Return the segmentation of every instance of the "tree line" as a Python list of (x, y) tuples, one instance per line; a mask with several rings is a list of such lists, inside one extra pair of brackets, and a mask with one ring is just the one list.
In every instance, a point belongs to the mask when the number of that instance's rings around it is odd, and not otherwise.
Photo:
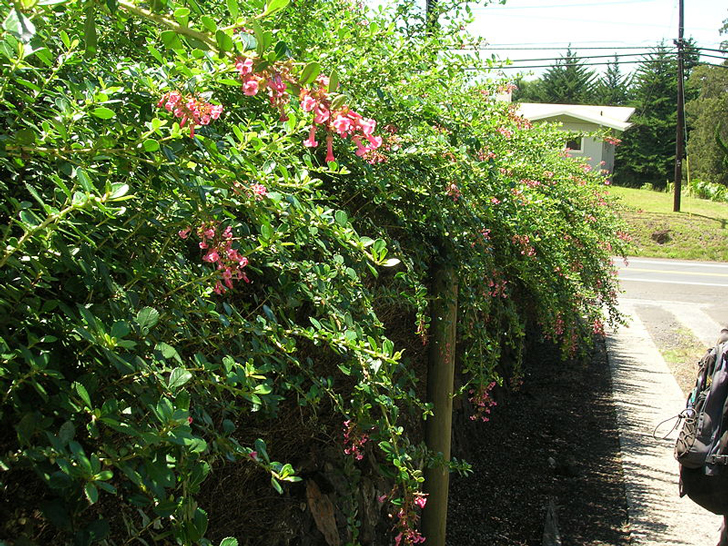
[[(623, 134), (622, 145), (617, 149), (614, 182), (623, 185), (664, 187), (673, 177), (677, 119), (677, 55), (664, 43), (660, 43), (644, 56), (633, 73), (624, 73), (617, 53), (602, 74), (598, 74), (571, 47), (536, 80), (525, 80), (522, 74), (514, 80), (517, 88), (513, 95), (513, 101), (566, 104), (587, 104), (635, 107), (635, 112), (629, 121), (634, 125)], [(728, 186), (728, 121), (728, 59), (721, 64), (701, 62), (701, 50), (691, 38), (685, 42), (685, 105), (687, 125), (687, 144), (688, 166), (683, 176)], [(728, 41), (724, 41), (715, 56), (728, 50)], [(728, 18), (720, 29), (722, 34), (728, 33)]]

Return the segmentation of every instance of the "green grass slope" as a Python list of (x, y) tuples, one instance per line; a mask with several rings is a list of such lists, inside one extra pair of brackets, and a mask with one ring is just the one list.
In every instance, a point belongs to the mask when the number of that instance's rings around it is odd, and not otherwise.
[(636, 256), (695, 260), (728, 261), (728, 203), (722, 203), (682, 196), (680, 213), (673, 212), (673, 195), (654, 191), (612, 186), (609, 193), (619, 198), (623, 216), (630, 226), (630, 232), (634, 239)]

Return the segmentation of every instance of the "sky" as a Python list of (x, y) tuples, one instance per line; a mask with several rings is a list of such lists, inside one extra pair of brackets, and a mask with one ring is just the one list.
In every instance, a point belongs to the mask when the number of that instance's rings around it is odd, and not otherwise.
[[(663, 40), (671, 47), (678, 34), (678, 0), (508, 0), (505, 5), (494, 4), (474, 7), (475, 21), (469, 28), (471, 32), (486, 39), (493, 54), (515, 60), (514, 65), (523, 66), (551, 65), (554, 61), (520, 61), (524, 59), (557, 59), (569, 44), (581, 56), (613, 55), (617, 53), (630, 56), (621, 57), (620, 61), (639, 61), (637, 54)], [(724, 20), (728, 18), (728, 0), (684, 0), (684, 35), (695, 39), (699, 47), (718, 49), (721, 41), (728, 40), (728, 35), (720, 35), (719, 30)], [(624, 73), (632, 71), (638, 64), (623, 63), (620, 67)], [(516, 74), (519, 69), (507, 68), (503, 73)], [(606, 58), (589, 60), (594, 63), (607, 62)], [(605, 66), (592, 66), (600, 72)], [(532, 69), (537, 76), (543, 69)], [(721, 60), (704, 58), (717, 64)], [(704, 52), (714, 55), (721, 55), (715, 52)], [(640, 49), (614, 49), (631, 47)]]

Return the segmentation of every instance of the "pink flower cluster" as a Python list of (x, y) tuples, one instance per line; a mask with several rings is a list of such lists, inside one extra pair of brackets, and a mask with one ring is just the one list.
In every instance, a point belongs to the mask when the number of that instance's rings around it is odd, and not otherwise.
[(536, 255), (536, 251), (534, 247), (530, 244), (530, 238), (526, 235), (513, 235), (512, 240), (513, 244), (519, 246), (521, 255), (532, 257)]
[(492, 297), (496, 297), (507, 298), (506, 288), (508, 280), (491, 279), (488, 284), (489, 288), (488, 294)]
[(285, 107), (290, 101), (290, 96), (287, 91), (287, 82), (294, 82), (291, 73), (291, 61), (279, 62), (269, 66), (260, 71), (256, 71), (255, 61), (249, 57), (238, 57), (235, 62), (235, 67), (242, 82), (242, 92), (248, 96), (254, 96), (263, 90), (267, 90), (271, 106), (279, 110), (280, 116), (280, 121), (288, 121), (288, 116), (285, 111)]
[(446, 193), (452, 198), (454, 202), (457, 202), (461, 196), (461, 192), (457, 184), (453, 183), (450, 183), (447, 187)]
[[(232, 246), (234, 239), (231, 226), (227, 226), (224, 230), (220, 231), (218, 223), (208, 221), (197, 228), (196, 233), (200, 239), (199, 246), (204, 252), (202, 260), (208, 263), (216, 265), (221, 277), (216, 282), (214, 289), (215, 294), (221, 294), (233, 288), (233, 280), (242, 280), (246, 283), (250, 281), (243, 270), (249, 263), (248, 258), (242, 255)], [(187, 228), (179, 231), (178, 235), (183, 239), (188, 238), (192, 228)]]
[(598, 319), (594, 319), (592, 327), (594, 335), (595, 334), (603, 336), (605, 335), (604, 325), (602, 321)]
[(404, 545), (408, 546), (416, 544), (424, 543), (426, 539), (420, 533), (416, 528), (419, 520), (419, 516), (416, 511), (415, 507), (422, 509), (425, 507), (427, 501), (426, 494), (419, 492), (415, 492), (412, 494), (406, 494), (400, 509), (397, 513), (397, 521), (395, 525), (398, 533), (395, 537), (395, 545), (398, 546)]
[(493, 407), (497, 405), (497, 402), (492, 398), (491, 391), (496, 386), (496, 382), (492, 382), (486, 386), (480, 386), (477, 391), (473, 389), (469, 389), (469, 401), (475, 406), (475, 413), (470, 416), (470, 420), (480, 419), (484, 422), (488, 422), (490, 419), (490, 414)]
[(353, 455), (356, 460), (362, 460), (363, 456), (362, 449), (364, 445), (369, 439), (368, 434), (360, 430), (356, 424), (350, 420), (346, 420), (343, 424), (343, 432), (344, 453), (348, 455)]
[(609, 136), (604, 137), (604, 142), (611, 144), (615, 146), (619, 146), (622, 142), (621, 139), (615, 137)]
[(497, 131), (499, 133), (507, 139), (509, 139), (514, 135), (513, 131), (507, 128), (503, 127), (499, 127), (498, 126)]
[(301, 89), (299, 96), (301, 107), (305, 112), (313, 112), (314, 118), (307, 138), (304, 142), (304, 146), (311, 147), (319, 146), (315, 138), (319, 124), (323, 127), (326, 133), (327, 153), (326, 162), (335, 161), (333, 153), (333, 133), (337, 134), (342, 138), (350, 138), (357, 147), (356, 155), (367, 159), (371, 163), (381, 162), (385, 159), (383, 155), (376, 153), (383, 143), (382, 137), (373, 135), (377, 121), (366, 118), (350, 109), (346, 104), (335, 108), (328, 92), (329, 82), (328, 77), (319, 76), (316, 82), (317, 86), (312, 89)]
[(169, 112), (173, 113), (175, 117), (180, 118), (180, 127), (184, 127), (189, 121), (190, 133), (190, 138), (194, 137), (195, 126), (209, 125), (212, 120), (217, 120), (223, 111), (223, 105), (214, 105), (203, 100), (193, 95), (184, 96), (178, 91), (172, 91), (165, 94), (156, 105), (160, 108), (164, 107)]

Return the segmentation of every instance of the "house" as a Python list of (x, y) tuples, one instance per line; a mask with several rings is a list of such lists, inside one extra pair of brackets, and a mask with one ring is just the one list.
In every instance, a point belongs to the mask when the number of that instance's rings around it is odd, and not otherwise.
[(603, 169), (611, 173), (614, 166), (615, 145), (618, 141), (619, 135), (631, 125), (628, 120), (635, 111), (633, 107), (531, 103), (518, 103), (517, 108), (518, 114), (532, 122), (552, 122), (561, 123), (560, 129), (565, 131), (590, 132), (607, 129), (611, 137), (606, 140), (586, 136), (582, 137), (576, 136), (567, 138), (566, 144), (570, 156), (586, 158), (587, 162), (595, 169)]

